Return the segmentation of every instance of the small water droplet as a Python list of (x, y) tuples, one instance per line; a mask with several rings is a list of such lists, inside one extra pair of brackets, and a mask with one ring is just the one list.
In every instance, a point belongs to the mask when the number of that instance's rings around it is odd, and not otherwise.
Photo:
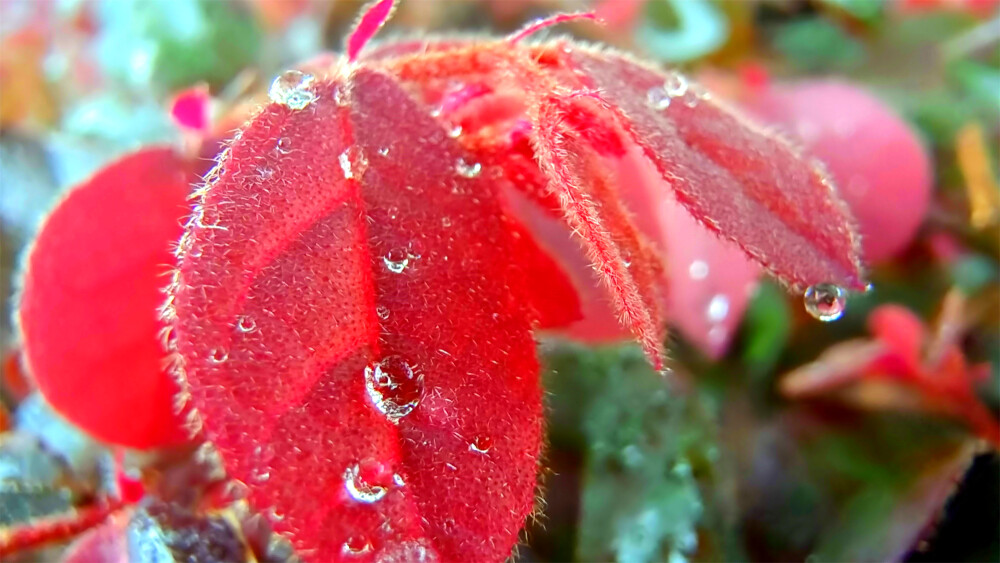
[(294, 110), (302, 110), (316, 99), (316, 95), (308, 89), (315, 79), (313, 75), (295, 70), (289, 70), (276, 77), (270, 86), (268, 94), (271, 101), (285, 106)]
[(403, 272), (409, 264), (410, 256), (408, 252), (404, 249), (397, 248), (391, 250), (383, 256), (383, 260), (386, 267), (392, 272), (397, 274)]
[(278, 139), (275, 149), (278, 153), (283, 154), (289, 154), (291, 151), (291, 141), (286, 137), (282, 137)]
[(393, 476), (393, 481), (395, 485), (401, 487), (405, 485), (406, 484), (404, 479), (402, 475), (396, 472)]
[(394, 206), (390, 206), (388, 209), (389, 218), (393, 220), (397, 219), (397, 218), (399, 211), (398, 207)]
[(355, 464), (348, 467), (343, 474), (344, 484), (347, 491), (351, 498), (359, 502), (370, 504), (382, 499), (387, 494), (387, 488), (380, 485), (369, 483), (365, 478), (362, 468), (359, 464)]
[(705, 279), (709, 272), (709, 266), (705, 261), (699, 260), (693, 260), (688, 268), (689, 275), (692, 279), (699, 280)]
[(706, 309), (706, 313), (709, 320), (715, 322), (720, 322), (728, 315), (730, 303), (728, 297), (723, 294), (716, 294), (711, 299)]
[(821, 283), (808, 288), (804, 294), (804, 303), (806, 311), (815, 318), (824, 322), (828, 322), (840, 319), (845, 310), (847, 294), (846, 290), (839, 286), (829, 283)]
[(221, 363), (225, 362), (228, 358), (228, 351), (224, 348), (213, 348), (210, 353), (210, 358), (213, 363)]
[(656, 86), (651, 88), (647, 92), (647, 103), (653, 110), (663, 110), (669, 107), (671, 100), (670, 96), (662, 86)]
[(458, 124), (454, 124), (449, 130), (447, 135), (451, 138), (456, 138), (461, 135), (463, 131), (463, 127)]
[(246, 333), (253, 332), (256, 328), (256, 322), (252, 317), (248, 316), (241, 316), (237, 323), (237, 329), (241, 332)]
[(257, 169), (257, 174), (260, 179), (266, 181), (272, 178), (274, 174), (274, 170), (271, 168), (266, 166), (262, 166)]
[(469, 445), (469, 450), (478, 453), (487, 453), (491, 448), (493, 444), (493, 439), (487, 435), (477, 435)]
[(411, 366), (399, 356), (388, 356), (365, 367), (364, 374), (367, 393), (374, 406), (392, 422), (396, 423), (401, 418), (411, 413), (419, 404), (423, 390), (423, 375), (415, 372)]
[(376, 313), (379, 319), (386, 320), (390, 316), (390, 312), (389, 308), (383, 305), (378, 305), (376, 308)]
[(441, 218), (441, 222), (442, 226), (446, 228), (447, 228), (451, 227), (452, 223), (450, 218), (446, 216)]
[(456, 163), (456, 170), (461, 177), (470, 178), (474, 178), (480, 175), (482, 168), (481, 164), (477, 162), (469, 164), (465, 159), (461, 158)]
[(377, 150), (379, 155), (383, 157), (387, 157), (388, 156), (390, 151), (389, 147), (382, 147)]
[(684, 96), (688, 91), (688, 81), (684, 75), (675, 72), (669, 75), (668, 76), (665, 81), (663, 87), (666, 94), (671, 97), (677, 97)]
[(344, 543), (341, 549), (341, 553), (346, 556), (351, 557), (359, 556), (371, 552), (373, 547), (370, 541), (365, 536), (351, 536)]
[(355, 146), (351, 146), (343, 151), (338, 158), (339, 163), (345, 179), (359, 178), (363, 175), (367, 168), (368, 164), (367, 160), (361, 152), (359, 148)]

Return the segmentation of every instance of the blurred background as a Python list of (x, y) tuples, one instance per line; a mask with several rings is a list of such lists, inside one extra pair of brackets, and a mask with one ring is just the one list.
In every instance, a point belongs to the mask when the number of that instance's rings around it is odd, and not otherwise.
[[(821, 324), (804, 312), (801, 296), (789, 295), (759, 272), (708, 243), (681, 262), (671, 298), (673, 386), (665, 386), (633, 346), (587, 347), (543, 338), (548, 436), (540, 517), (528, 527), (517, 561), (844, 561), (849, 560), (1000, 561), (1000, 429), (1000, 245), (997, 159), (1000, 136), (1000, 14), (997, 0), (447, 0), (405, 0), (381, 39), (431, 32), (504, 33), (551, 12), (594, 9), (605, 22), (569, 24), (547, 32), (607, 43), (687, 73), (826, 162), (860, 224), (874, 289), (849, 298), (842, 320)], [(186, 454), (140, 452), (102, 445), (54, 414), (19, 366), (17, 336), (10, 322), (18, 259), (60, 194), (127, 151), (149, 144), (168, 144), (212, 158), (204, 139), (225, 139), (280, 71), (324, 51), (336, 51), (362, 3), (345, 0), (0, 0), (0, 345), (5, 350), (0, 447), (0, 533), (66, 514), (80, 515), (95, 498), (122, 498), (144, 471), (176, 472)], [(176, 559), (186, 558), (182, 540), (237, 541), (233, 521), (197, 514), (169, 518), (147, 505), (148, 523), (167, 531), (158, 540)], [(74, 533), (20, 555), (23, 560), (59, 557)], [(680, 248), (696, 236), (679, 227)]]

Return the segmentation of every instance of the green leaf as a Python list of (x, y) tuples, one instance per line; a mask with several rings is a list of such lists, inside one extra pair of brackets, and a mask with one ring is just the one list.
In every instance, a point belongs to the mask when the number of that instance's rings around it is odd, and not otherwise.
[(639, 351), (632, 348), (555, 355), (552, 360), (555, 373), (549, 376), (549, 389), (554, 391), (553, 419), (563, 418), (565, 409), (575, 412), (571, 418), (581, 424), (585, 455), (582, 479), (582, 493), (576, 555), (578, 559), (609, 561), (685, 561), (692, 557), (709, 560), (739, 556), (721, 501), (713, 496), (722, 492), (713, 486), (721, 470), (715, 434), (715, 420), (698, 394), (684, 395), (673, 389), (670, 380), (650, 370)]
[(787, 344), (791, 331), (792, 312), (785, 292), (772, 282), (765, 282), (760, 284), (758, 291), (749, 305), (743, 321), (743, 342), (742, 359), (751, 374), (759, 375), (771, 372), (777, 364)]
[(774, 37), (774, 47), (793, 65), (804, 72), (819, 72), (833, 70), (846, 70), (858, 68), (866, 60), (866, 52), (864, 46), (835, 24), (822, 18), (810, 18), (792, 22), (781, 27)]

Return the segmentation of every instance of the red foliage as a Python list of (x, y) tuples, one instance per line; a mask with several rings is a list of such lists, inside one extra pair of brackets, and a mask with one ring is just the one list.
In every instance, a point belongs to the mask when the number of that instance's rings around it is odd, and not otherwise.
[(62, 415), (99, 440), (141, 449), (183, 442), (186, 437), (173, 410), (176, 386), (164, 368), (166, 354), (159, 337), (161, 327), (157, 315), (167, 274), (174, 261), (169, 247), (181, 234), (181, 218), (187, 214), (188, 165), (168, 148), (150, 148), (128, 155), (69, 192), (46, 219), (27, 258), (18, 313), (26, 367), (48, 402)]
[[(812, 397), (853, 385), (857, 391), (877, 383), (889, 385), (895, 394), (879, 393), (879, 406), (916, 408), (953, 417), (962, 421), (973, 431), (1000, 448), (1000, 422), (977, 397), (976, 386), (988, 380), (990, 369), (988, 364), (970, 365), (957, 343), (960, 332), (955, 325), (956, 309), (961, 309), (963, 304), (959, 294), (953, 292), (946, 299), (937, 333), (930, 335), (921, 320), (905, 307), (890, 304), (880, 306), (869, 315), (868, 326), (874, 339), (848, 341), (832, 346), (816, 361), (796, 369), (785, 376), (781, 383), (781, 391), (789, 397)], [(915, 398), (903, 393), (910, 392)]]
[[(684, 92), (662, 89), (681, 78), (653, 70), (620, 55), (565, 43), (520, 45), (524, 32), (502, 41), (417, 41), (386, 46), (365, 56), (362, 49), (392, 11), (392, 2), (381, 0), (360, 18), (344, 59), (332, 59), (318, 78), (290, 71), (274, 82), (270, 103), (242, 129), (199, 194), (198, 205), (178, 248), (180, 260), (166, 313), (172, 324), (177, 370), (187, 383), (184, 393), (232, 477), (246, 483), (249, 501), (310, 560), (352, 559), (498, 561), (507, 557), (533, 504), (542, 415), (532, 327), (572, 324), (588, 306), (576, 271), (554, 242), (574, 232), (624, 325), (632, 331), (657, 369), (663, 365), (663, 262), (659, 212), (641, 206), (671, 193), (699, 223), (724, 236), (795, 288), (822, 282), (863, 287), (851, 222), (827, 178), (790, 149), (684, 82)], [(629, 154), (645, 155), (660, 180), (626, 187), (618, 165)], [(560, 220), (558, 233), (549, 239), (528, 216)]]
[(745, 107), (768, 122), (785, 127), (803, 143), (805, 150), (825, 163), (857, 221), (863, 244), (863, 256), (868, 263), (885, 261), (904, 249), (913, 238), (929, 207), (933, 175), (931, 158), (916, 132), (888, 106), (858, 86), (836, 81), (808, 81), (799, 83), (752, 89), (744, 102)]

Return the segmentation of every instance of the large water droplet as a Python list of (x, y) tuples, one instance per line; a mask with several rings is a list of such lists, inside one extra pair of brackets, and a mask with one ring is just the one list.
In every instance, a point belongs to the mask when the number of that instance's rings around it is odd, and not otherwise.
[(821, 321), (827, 322), (839, 319), (844, 313), (846, 306), (847, 293), (844, 288), (830, 283), (821, 283), (808, 288), (804, 294), (804, 303), (806, 311), (815, 318)]
[(461, 177), (470, 178), (474, 178), (480, 175), (482, 168), (481, 164), (477, 162), (469, 164), (465, 159), (461, 158), (456, 163), (456, 170)]
[(470, 444), (469, 447), (470, 451), (486, 454), (491, 448), (493, 444), (493, 440), (490, 436), (481, 434), (476, 436)]
[(399, 248), (391, 250), (383, 256), (383, 261), (386, 267), (393, 273), (402, 273), (409, 264), (410, 256), (409, 252), (404, 249)]
[(647, 103), (653, 110), (663, 110), (668, 108), (671, 102), (671, 98), (663, 86), (656, 86), (651, 88), (647, 92)]
[(316, 95), (308, 89), (314, 80), (313, 75), (294, 70), (289, 70), (276, 77), (269, 88), (269, 98), (274, 102), (295, 110), (303, 109), (316, 99)]
[(399, 356), (387, 356), (380, 361), (374, 362), (365, 368), (364, 373), (367, 393), (374, 406), (393, 423), (412, 412), (418, 406), (423, 390), (423, 375), (415, 372), (409, 364)]
[(371, 473), (362, 468), (360, 464), (355, 464), (348, 467), (343, 474), (344, 484), (346, 490), (353, 500), (364, 503), (373, 503), (383, 498), (387, 493), (386, 487), (368, 482), (366, 473)]

